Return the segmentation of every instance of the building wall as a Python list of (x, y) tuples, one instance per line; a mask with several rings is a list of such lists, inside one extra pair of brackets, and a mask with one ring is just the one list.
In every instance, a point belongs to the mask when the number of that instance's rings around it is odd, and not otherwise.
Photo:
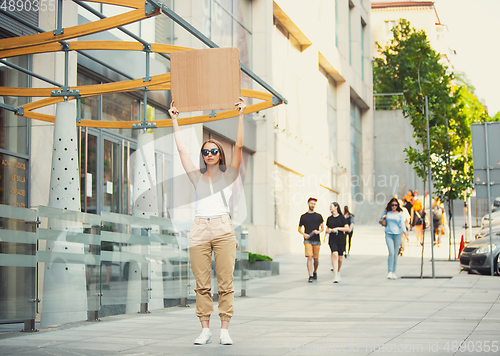
[[(351, 195), (352, 170), (351, 141), (352, 129), (350, 117), (351, 102), (355, 102), (361, 110), (362, 124), (362, 144), (361, 173), (366, 181), (372, 175), (373, 167), (372, 139), (373, 135), (372, 103), (372, 87), (370, 53), (370, 28), (365, 26), (364, 41), (361, 40), (361, 18), (369, 25), (369, 10), (364, 2), (354, 1), (354, 8), (349, 8), (349, 1), (310, 2), (306, 8), (301, 1), (274, 1), (289, 18), (289, 22), (281, 21), (275, 11), (275, 24), (272, 35), (273, 51), (273, 76), (271, 84), (288, 99), (288, 104), (274, 109), (271, 113), (274, 117), (274, 152), (275, 168), (274, 193), (277, 235), (281, 237), (279, 248), (285, 252), (288, 247), (290, 252), (299, 253), (303, 250), (302, 238), (297, 232), (299, 216), (307, 210), (307, 200), (310, 195), (319, 198), (316, 209), (326, 219), (330, 215), (329, 204), (336, 200), (342, 205), (349, 205), (352, 211), (355, 203)], [(373, 187), (369, 183), (362, 188), (365, 197), (373, 196)], [(312, 43), (308, 46), (303, 39), (294, 37), (294, 31), (299, 31)]]
[(374, 167), (375, 183), (375, 201), (381, 204), (385, 204), (395, 195), (401, 198), (405, 195), (408, 189), (422, 191), (423, 182), (416, 177), (411, 165), (405, 162), (406, 154), (403, 150), (411, 145), (415, 147), (415, 142), (412, 136), (413, 129), (409, 121), (402, 116), (401, 110), (376, 110), (374, 114), (375, 127), (374, 128), (374, 154), (376, 158)]

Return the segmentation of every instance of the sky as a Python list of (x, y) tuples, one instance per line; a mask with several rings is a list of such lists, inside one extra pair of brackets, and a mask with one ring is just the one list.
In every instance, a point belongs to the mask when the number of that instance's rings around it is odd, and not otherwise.
[(500, 109), (500, 46), (499, 42), (500, 28), (497, 21), (500, 16), (500, 0), (433, 0), (439, 18), (442, 24), (447, 25), (449, 31), (447, 35), (450, 48), (455, 50), (457, 54), (452, 59), (455, 72), (464, 72), (468, 80), (476, 89), (475, 94), (483, 104), (487, 104), (489, 116), (494, 116)]

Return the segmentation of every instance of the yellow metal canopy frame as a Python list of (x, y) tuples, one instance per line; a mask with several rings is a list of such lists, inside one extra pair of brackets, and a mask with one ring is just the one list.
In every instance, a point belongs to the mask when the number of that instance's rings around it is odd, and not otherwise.
[[(144, 45), (138, 42), (124, 41), (72, 41), (66, 42), (66, 40), (88, 35), (115, 28), (161, 14), (161, 9), (156, 9), (153, 13), (147, 14), (146, 7), (147, 2), (140, 0), (102, 0), (98, 1), (88, 0), (88, 1), (127, 7), (134, 9), (125, 13), (64, 29), (63, 34), (56, 34), (52, 31), (31, 35), (0, 40), (0, 58), (8, 58), (16, 56), (64, 51), (93, 50), (144, 51)], [(69, 87), (69, 91), (78, 91), (79, 98), (141, 90), (147, 89), (149, 91), (170, 90), (170, 72), (146, 78), (142, 78), (124, 81), (93, 85)], [(48, 122), (55, 122), (55, 116), (36, 112), (35, 110), (67, 100), (74, 100), (75, 96), (52, 96), (57, 87), (46, 88), (0, 87), (0, 96), (36, 97), (41, 99), (22, 105), (23, 110), (15, 115)], [(284, 103), (280, 100), (273, 102), (273, 94), (241, 88), (242, 96), (263, 101), (247, 106), (245, 114), (251, 113), (266, 109)], [(238, 109), (217, 112), (214, 116), (209, 114), (178, 119), (179, 125), (186, 125), (220, 120), (238, 116)], [(81, 120), (76, 126), (103, 128), (125, 128), (132, 129), (134, 124), (139, 124), (141, 121), (123, 121)], [(151, 43), (150, 52), (168, 54), (175, 51), (185, 51), (194, 49), (185, 47)], [(171, 120), (155, 120), (156, 127), (168, 127), (172, 125)]]

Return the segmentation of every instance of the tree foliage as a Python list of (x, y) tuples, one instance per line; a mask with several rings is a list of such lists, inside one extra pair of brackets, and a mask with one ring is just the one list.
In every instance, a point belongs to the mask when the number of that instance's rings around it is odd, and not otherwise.
[[(409, 119), (414, 130), (413, 135), (418, 146), (405, 149), (407, 155), (406, 162), (412, 165), (418, 176), (423, 179), (427, 178), (427, 169), (431, 155), (431, 172), (434, 185), (437, 189), (436, 195), (443, 201), (451, 201), (465, 194), (470, 194), (473, 179), (470, 134), (470, 123), (480, 120), (485, 111), (477, 105), (477, 99), (466, 85), (452, 86), (454, 76), (440, 62), (440, 55), (432, 49), (424, 31), (411, 28), (407, 20), (401, 18), (398, 24), (392, 31), (394, 37), (384, 49), (377, 44), (382, 57), (374, 60), (374, 90), (378, 93), (402, 93), (398, 100), (404, 116)], [(430, 145), (427, 141), (427, 123), (425, 115), (425, 96), (428, 96)]]

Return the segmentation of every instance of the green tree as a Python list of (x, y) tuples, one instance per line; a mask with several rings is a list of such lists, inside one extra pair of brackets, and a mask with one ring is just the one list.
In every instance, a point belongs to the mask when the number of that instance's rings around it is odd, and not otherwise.
[(500, 111), (496, 113), (497, 114), (492, 117), (488, 117), (487, 121), (500, 121)]
[[(409, 119), (414, 130), (413, 135), (418, 146), (405, 149), (407, 155), (406, 162), (411, 164), (419, 177), (426, 181), (430, 155), (432, 159), (430, 165), (434, 185), (437, 189), (436, 194), (442, 201), (446, 201), (450, 211), (451, 201), (470, 194), (472, 186), (472, 157), (470, 149), (470, 131), (471, 115), (476, 121), (478, 112), (481, 112), (475, 100), (469, 94), (473, 95), (464, 84), (453, 89), (452, 82), (454, 78), (440, 62), (440, 55), (432, 49), (424, 31), (411, 28), (407, 20), (401, 18), (398, 24), (392, 31), (394, 37), (384, 49), (377, 43), (378, 49), (382, 56), (374, 60), (374, 90), (378, 93), (402, 93), (396, 103), (402, 110), (405, 117)], [(430, 145), (427, 141), (427, 122), (425, 116), (425, 96), (428, 96)]]
[(378, 49), (382, 56), (374, 60), (374, 90), (378, 93), (403, 93), (403, 96), (398, 98), (398, 106), (402, 108), (403, 114), (410, 122), (414, 129), (414, 137), (418, 145), (422, 145), (423, 149), (411, 147), (407, 149), (407, 161), (414, 166), (417, 175), (423, 179), (426, 179), (425, 168), (428, 159), (426, 122), (425, 117), (424, 98), (428, 95), (429, 107), (433, 113), (432, 118), (431, 141), (442, 133), (442, 129), (446, 116), (446, 109), (452, 106), (449, 85), (451, 78), (446, 72), (446, 68), (439, 63), (439, 55), (431, 48), (424, 30), (418, 31), (410, 27), (410, 22), (401, 18), (398, 24), (393, 30), (393, 38), (384, 49), (377, 43)]

